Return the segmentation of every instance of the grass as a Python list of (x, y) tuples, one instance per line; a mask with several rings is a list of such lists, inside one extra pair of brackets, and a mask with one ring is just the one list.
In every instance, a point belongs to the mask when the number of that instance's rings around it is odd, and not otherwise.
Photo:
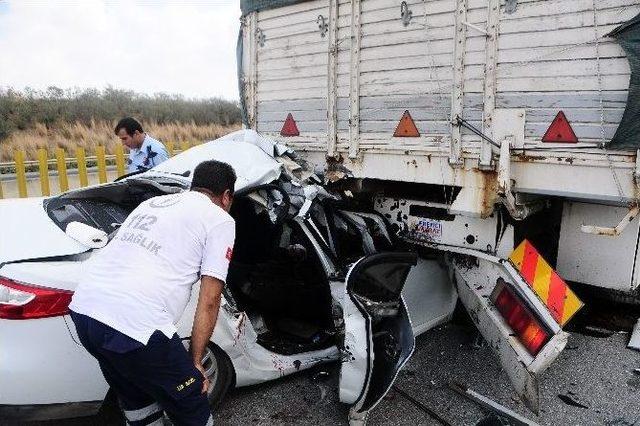
[[(88, 156), (95, 154), (96, 147), (101, 145), (105, 147), (108, 154), (114, 153), (114, 147), (121, 142), (114, 134), (113, 129), (116, 123), (104, 120), (91, 120), (89, 124), (77, 123), (64, 123), (48, 127), (41, 123), (37, 123), (29, 129), (13, 131), (9, 136), (0, 143), (0, 162), (13, 161), (15, 150), (25, 151), (27, 160), (37, 160), (37, 149), (47, 148), (50, 159), (54, 157), (55, 149), (59, 147), (64, 149), (71, 156), (75, 156), (75, 149), (79, 146), (84, 147)], [(241, 128), (240, 124), (226, 126), (218, 124), (172, 123), (161, 124), (151, 121), (146, 121), (142, 123), (146, 132), (153, 137), (163, 142), (173, 142), (177, 148), (181, 142), (187, 141), (191, 143), (196, 141), (201, 142), (214, 139)]]

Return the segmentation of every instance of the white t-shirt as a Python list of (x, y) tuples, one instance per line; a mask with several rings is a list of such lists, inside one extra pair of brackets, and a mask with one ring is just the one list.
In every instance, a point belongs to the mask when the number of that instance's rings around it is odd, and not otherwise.
[(189, 300), (193, 284), (197, 282), (201, 274), (225, 281), (232, 253), (235, 236), (235, 222), (228, 213), (216, 205), (204, 194), (192, 191), (156, 197), (141, 203), (129, 216), (108, 245), (84, 264), (81, 281), (74, 294), (70, 307), (73, 311), (93, 318), (146, 345), (156, 329), (171, 338), (176, 331), (175, 325), (181, 317)]

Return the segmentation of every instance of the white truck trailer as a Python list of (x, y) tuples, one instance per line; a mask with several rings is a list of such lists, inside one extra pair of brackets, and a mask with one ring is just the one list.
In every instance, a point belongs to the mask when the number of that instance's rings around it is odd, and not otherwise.
[[(324, 172), (324, 176), (383, 214), (407, 242), (444, 266), (462, 304), (495, 353), (525, 404), (535, 412), (539, 408), (538, 377), (566, 346), (567, 334), (561, 328), (582, 305), (561, 278), (614, 298), (640, 303), (640, 230), (638, 181), (640, 174), (640, 0), (241, 0), (242, 22), (238, 45), (238, 75), (245, 126), (287, 145)], [(383, 382), (387, 391), (401, 364), (390, 359), (374, 338), (368, 366), (386, 372)], [(372, 407), (367, 384), (359, 398), (340, 398), (352, 405), (352, 420), (361, 420)], [(404, 294), (408, 304), (433, 301), (436, 294)]]
[(566, 280), (606, 289), (607, 294), (638, 301), (640, 283), (638, 197), (640, 130), (640, 4), (639, 0), (241, 0), (243, 15), (238, 47), (239, 82), (246, 126), (287, 144), (315, 164), (326, 168), (328, 179), (349, 176), (353, 191), (374, 195), (376, 209), (385, 214), (412, 241), (450, 251), (471, 250), (505, 258), (523, 239), (528, 239)]

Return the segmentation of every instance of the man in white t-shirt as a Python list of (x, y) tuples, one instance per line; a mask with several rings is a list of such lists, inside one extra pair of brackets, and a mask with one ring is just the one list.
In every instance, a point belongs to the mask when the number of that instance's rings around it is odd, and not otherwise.
[[(190, 191), (153, 198), (142, 203), (130, 214), (109, 244), (85, 264), (81, 281), (70, 304), (71, 314), (82, 344), (98, 361), (106, 380), (118, 396), (128, 423), (134, 425), (153, 424), (160, 421), (164, 410), (175, 425), (200, 425), (213, 424), (206, 393), (209, 384), (201, 363), (214, 328), (235, 239), (235, 222), (228, 212), (231, 206), (236, 175), (231, 165), (216, 161), (205, 161), (195, 168)], [(193, 285), (199, 280), (201, 284), (191, 337), (190, 353), (186, 351), (176, 332), (176, 324), (182, 315), (189, 300)]]

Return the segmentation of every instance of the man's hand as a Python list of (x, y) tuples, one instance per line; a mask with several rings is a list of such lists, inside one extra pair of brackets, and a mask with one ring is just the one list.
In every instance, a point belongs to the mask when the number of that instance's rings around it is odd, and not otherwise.
[(203, 394), (207, 393), (208, 389), (210, 385), (210, 382), (202, 365), (196, 362), (195, 367), (199, 370), (203, 377), (203, 384), (201, 392)]
[(204, 379), (202, 392), (205, 393), (209, 385), (209, 381), (201, 364), (203, 358), (214, 329), (217, 318), (221, 300), (221, 295), (224, 284), (221, 280), (208, 276), (202, 275), (199, 296), (192, 329), (190, 350), (193, 362), (196, 367), (203, 375)]

